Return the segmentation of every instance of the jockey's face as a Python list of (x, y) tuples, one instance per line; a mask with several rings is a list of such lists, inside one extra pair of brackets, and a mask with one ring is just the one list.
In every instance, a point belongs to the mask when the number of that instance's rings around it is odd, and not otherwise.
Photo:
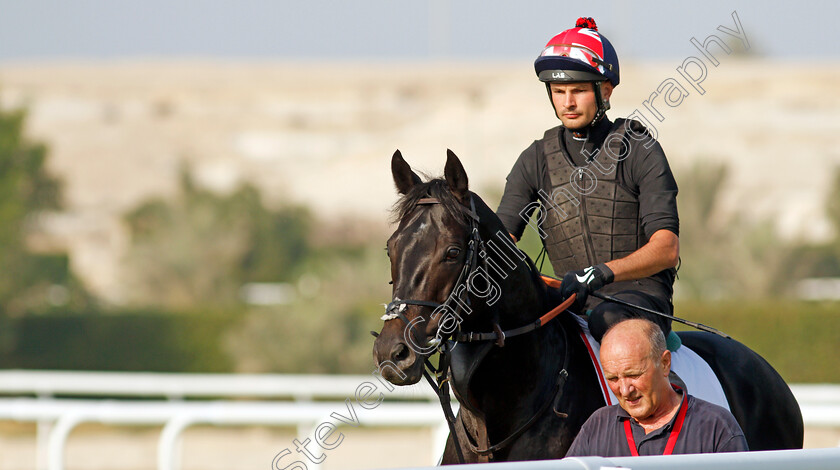
[[(569, 83), (550, 83), (552, 101), (557, 115), (567, 129), (575, 130), (584, 128), (592, 122), (598, 110), (594, 89), (595, 84), (591, 82), (573, 82)], [(604, 100), (608, 100), (612, 90), (610, 82), (603, 82), (602, 93)]]

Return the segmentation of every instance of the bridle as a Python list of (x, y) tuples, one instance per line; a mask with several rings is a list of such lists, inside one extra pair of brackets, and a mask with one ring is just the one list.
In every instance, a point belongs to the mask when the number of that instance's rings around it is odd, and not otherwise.
[[(407, 305), (423, 306), (438, 309), (445, 306), (450, 307), (459, 319), (464, 310), (464, 305), (470, 307), (470, 298), (466, 295), (467, 289), (457, 289), (467, 281), (478, 264), (478, 253), (483, 250), (484, 244), (479, 233), (478, 226), (479, 218), (475, 209), (474, 201), (471, 194), (470, 199), (469, 226), (469, 236), (464, 264), (454, 285), (453, 291), (456, 295), (450, 294), (443, 303), (425, 300), (405, 299), (395, 298), (385, 306), (385, 313), (382, 317), (383, 321), (399, 318), (407, 324), (414, 338), (418, 339), (413, 323), (407, 319), (403, 312)], [(417, 205), (426, 205), (441, 204), (437, 198), (427, 197), (418, 200)], [(438, 348), (450, 335), (435, 342), (434, 346)], [(484, 262), (486, 273), (487, 263), (485, 256)], [(454, 309), (450, 306), (454, 303)]]
[[(478, 264), (478, 255), (479, 249), (484, 247), (478, 229), (479, 218), (476, 212), (473, 198), (470, 194), (469, 231), (470, 235), (467, 244), (466, 260), (453, 288), (454, 297), (451, 293), (443, 303), (425, 300), (395, 298), (385, 306), (386, 313), (381, 318), (386, 321), (398, 318), (406, 324), (411, 335), (416, 340), (421, 337), (416, 332), (413, 322), (408, 319), (403, 312), (408, 305), (423, 306), (436, 309), (455, 302), (454, 313), (459, 316), (464, 310), (464, 305), (469, 306), (470, 301), (465, 289), (459, 291), (458, 287), (465, 282)], [(465, 462), (455, 427), (456, 419), (452, 410), (447, 373), (450, 357), (449, 352), (451, 347), (447, 344), (448, 334), (446, 338), (434, 338), (429, 346), (433, 347), (432, 353), (424, 358), (424, 364), (423, 375), (438, 397), (448, 425), (455, 444), (457, 454), (460, 464)], [(440, 200), (432, 197), (420, 198), (415, 205), (425, 205), (440, 204)], [(436, 369), (429, 359), (435, 351), (439, 354), (439, 361)]]
[[(453, 287), (452, 292), (443, 303), (425, 300), (395, 298), (385, 306), (385, 314), (381, 317), (385, 321), (400, 318), (407, 326), (406, 334), (409, 334), (416, 340), (422, 337), (415, 331), (414, 324), (403, 313), (408, 305), (427, 307), (435, 309), (445, 306), (450, 307), (450, 302), (455, 304), (453, 310), (457, 318), (463, 318), (459, 315), (464, 311), (464, 304), (469, 308), (470, 300), (466, 289), (459, 289), (479, 265), (479, 253), (484, 250), (484, 242), (481, 238), (478, 228), (479, 219), (472, 194), (470, 194), (469, 235), (464, 265)], [(448, 340), (454, 331), (441, 337), (437, 336), (428, 342), (427, 346), (434, 349), (424, 359), (423, 375), (438, 396), (455, 445), (455, 449), (460, 463), (465, 463), (455, 426), (456, 419), (452, 410), (449, 392), (448, 373), (452, 343)], [(565, 346), (564, 363), (557, 376), (554, 389), (532, 417), (507, 437), (497, 444), (480, 450), (461, 421), (461, 427), (468, 440), (467, 444), (473, 453), (484, 456), (492, 454), (506, 447), (533, 425), (553, 402), (555, 415), (562, 417), (569, 416), (556, 410), (568, 375), (569, 357), (569, 342), (565, 328), (561, 327)], [(571, 297), (535, 321), (517, 328), (504, 331), (495, 323), (493, 332), (462, 332), (458, 324), (458, 333), (453, 335), (455, 342), (469, 342), (494, 341), (498, 347), (504, 347), (505, 339), (529, 333), (543, 326), (574, 303), (575, 299), (574, 293)], [(418, 199), (417, 205), (440, 204), (440, 200), (432, 197)], [(436, 351), (440, 355), (437, 369), (432, 365), (429, 359)], [(485, 272), (487, 273), (488, 256), (482, 256)]]

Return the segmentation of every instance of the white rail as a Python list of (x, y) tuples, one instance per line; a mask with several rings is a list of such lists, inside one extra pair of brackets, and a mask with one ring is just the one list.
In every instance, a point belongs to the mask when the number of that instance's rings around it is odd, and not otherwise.
[[(408, 387), (395, 387), (374, 374), (353, 376), (322, 375), (193, 374), (51, 371), (0, 371), (0, 395), (18, 395), (10, 398), (0, 398), (0, 419), (37, 423), (37, 469), (42, 470), (64, 470), (64, 447), (70, 434), (80, 424), (89, 422), (126, 425), (164, 425), (158, 444), (158, 469), (163, 470), (177, 469), (177, 450), (182, 432), (190, 426), (201, 424), (222, 426), (247, 425), (297, 426), (300, 441), (314, 437), (310, 434), (321, 422), (342, 425), (331, 416), (334, 411), (348, 416), (346, 399), (352, 401), (364, 386), (383, 394), (387, 401), (374, 409), (358, 411), (360, 425), (374, 427), (431, 427), (437, 433), (435, 455), (441, 455), (448, 430), (435, 394), (423, 383)], [(161, 397), (167, 400), (149, 401), (130, 401), (132, 397)], [(235, 401), (205, 401), (211, 397), (240, 398)], [(84, 396), (113, 397), (120, 399), (82, 400)], [(284, 401), (241, 401), (242, 397)], [(313, 401), (337, 398), (337, 402)]]
[[(0, 400), (0, 418), (28, 422), (54, 422), (48, 441), (48, 468), (52, 470), (64, 468), (64, 450), (67, 439), (72, 430), (80, 424), (88, 422), (119, 425), (164, 425), (158, 444), (158, 469), (176, 469), (175, 457), (180, 434), (190, 426), (200, 424), (223, 426), (252, 425), (295, 426), (309, 430), (322, 423), (342, 424), (332, 415), (336, 413), (349, 418), (353, 416), (347, 406), (354, 406), (359, 426), (390, 427), (433, 427), (444, 433), (448, 430), (437, 405), (430, 403), (383, 403), (370, 411), (344, 402), (331, 403), (325, 402), (317, 403), (220, 401), (202, 402), (163, 402), (16, 398)], [(310, 430), (298, 437), (302, 440), (310, 436)]]
[[(726, 469), (736, 468), (740, 470), (836, 470), (840, 465), (840, 448), (770, 451), (709, 454), (699, 454), (610, 458), (594, 457), (576, 457), (557, 460), (461, 465), (446, 467), (452, 470), (598, 470), (625, 468), (636, 470), (670, 470), (674, 469), (687, 470)], [(435, 470), (434, 466), (413, 470)]]
[[(433, 427), (437, 434), (435, 455), (440, 455), (448, 430), (434, 394), (424, 382), (411, 387), (393, 387), (375, 375), (341, 376), (212, 374), (182, 374), (40, 371), (0, 371), (0, 396), (0, 419), (38, 423), (38, 469), (63, 470), (65, 442), (75, 427), (86, 422), (127, 425), (163, 425), (158, 445), (158, 469), (165, 470), (177, 469), (177, 449), (181, 433), (191, 425), (206, 424), (221, 426), (255, 425), (296, 426), (301, 440), (307, 438), (320, 423), (342, 424), (333, 417), (335, 411), (347, 417), (347, 406), (352, 406), (362, 387), (375, 388), (376, 394), (383, 393), (386, 401), (371, 409), (357, 408), (359, 423), (364, 426), (411, 427)], [(800, 404), (806, 426), (840, 427), (840, 385), (792, 385), (792, 389)], [(113, 397), (108, 399), (79, 399), (86, 396)], [(237, 398), (237, 401), (211, 400), (207, 398)], [(143, 397), (144, 401), (132, 401), (131, 397)], [(145, 400), (150, 397), (166, 398), (159, 400)], [(640, 460), (633, 460), (634, 469)]]
[[(35, 371), (9, 370), (0, 372), (0, 394), (11, 395), (32, 395), (49, 397), (59, 395), (129, 397), (165, 397), (171, 399), (219, 397), (289, 398), (301, 400), (332, 398), (344, 398), (353, 395), (360, 383), (380, 380), (375, 374), (365, 375), (230, 374), (200, 374), (121, 372), (55, 371)], [(389, 388), (388, 397), (406, 399), (437, 399), (426, 383), (422, 382), (414, 386)]]

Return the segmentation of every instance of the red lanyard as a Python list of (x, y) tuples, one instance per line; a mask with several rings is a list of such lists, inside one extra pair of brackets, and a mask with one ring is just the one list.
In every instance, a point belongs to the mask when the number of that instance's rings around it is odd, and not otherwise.
[[(674, 448), (679, 434), (681, 430), (684, 421), (687, 408), (687, 395), (684, 393), (680, 408), (678, 412), (676, 421), (670, 433), (663, 455), (668, 455), (672, 454)], [(639, 456), (636, 444), (632, 432), (630, 419), (626, 419), (624, 423), (625, 432), (629, 448), (632, 456)]]

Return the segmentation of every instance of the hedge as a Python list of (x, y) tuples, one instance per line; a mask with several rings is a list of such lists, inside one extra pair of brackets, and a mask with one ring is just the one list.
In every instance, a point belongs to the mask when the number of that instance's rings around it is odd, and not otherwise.
[(124, 312), (117, 314), (43, 314), (3, 320), (0, 324), (0, 369), (45, 369), (180, 372), (228, 372), (233, 370), (234, 364), (223, 348), (222, 336), (235, 324), (235, 316), (228, 314), (177, 314), (157, 312)]
[[(227, 333), (239, 327), (245, 313), (211, 313), (124, 312), (108, 314), (53, 313), (10, 319), (0, 317), (0, 369), (50, 369), (182, 372), (233, 372), (237, 361), (224, 349)], [(758, 301), (676, 302), (675, 312), (677, 316), (720, 329), (759, 353), (790, 383), (840, 383), (840, 302), (803, 302), (779, 300)], [(354, 347), (347, 350), (369, 354), (370, 339), (366, 334), (352, 335), (355, 341), (364, 342), (364, 347)], [(692, 329), (674, 322), (675, 330)], [(313, 348), (319, 348), (318, 341), (306, 342)]]
[[(761, 301), (679, 302), (675, 305), (675, 316), (709, 325), (723, 331), (762, 355), (782, 376), (789, 383), (840, 383), (840, 302), (801, 302), (790, 300), (767, 300)], [(691, 328), (674, 322), (674, 330), (690, 330)]]

